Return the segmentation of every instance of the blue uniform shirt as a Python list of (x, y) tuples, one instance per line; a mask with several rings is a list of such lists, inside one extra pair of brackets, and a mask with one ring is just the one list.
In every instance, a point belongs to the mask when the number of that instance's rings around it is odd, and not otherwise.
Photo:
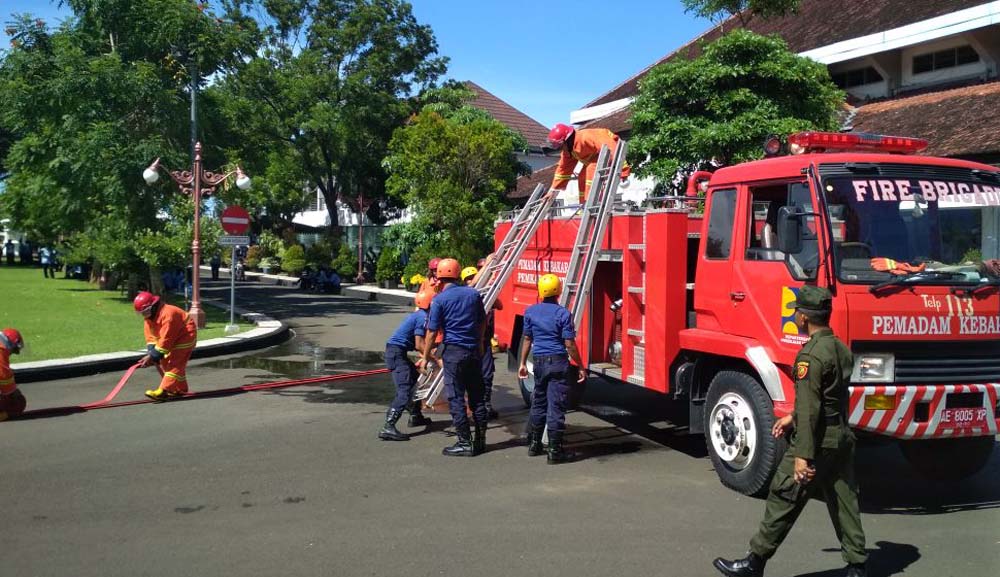
[(434, 331), (444, 328), (444, 343), (458, 345), (474, 350), (478, 350), (480, 343), (480, 328), (485, 319), (485, 313), (483, 303), (478, 291), (471, 287), (453, 285), (448, 287), (434, 298), (431, 305), (427, 327), (429, 331)]
[(419, 309), (406, 317), (387, 342), (387, 345), (395, 345), (403, 348), (408, 351), (415, 349), (415, 336), (425, 336), (425, 328), (427, 317), (427, 313), (423, 309)]
[(574, 339), (576, 335), (573, 319), (567, 309), (555, 303), (543, 302), (531, 306), (525, 312), (523, 328), (524, 335), (532, 339), (532, 354), (536, 356), (559, 355), (568, 354), (564, 341)]

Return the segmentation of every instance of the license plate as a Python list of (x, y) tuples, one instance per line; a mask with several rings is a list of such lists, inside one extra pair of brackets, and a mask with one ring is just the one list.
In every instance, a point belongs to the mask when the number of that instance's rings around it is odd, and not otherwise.
[(940, 422), (941, 426), (957, 429), (978, 428), (987, 426), (987, 409), (984, 407), (976, 408), (947, 408), (943, 410)]

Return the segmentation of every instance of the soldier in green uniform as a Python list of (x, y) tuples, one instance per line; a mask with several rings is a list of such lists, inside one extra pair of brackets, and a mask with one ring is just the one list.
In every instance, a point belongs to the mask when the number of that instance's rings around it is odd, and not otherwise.
[(855, 438), (847, 425), (848, 386), (853, 367), (853, 357), (846, 345), (835, 336), (829, 326), (833, 295), (825, 288), (806, 286), (800, 290), (795, 307), (795, 323), (811, 337), (796, 357), (794, 371), (796, 395), (793, 413), (778, 420), (771, 432), (777, 438), (792, 430), (791, 441), (770, 485), (764, 518), (757, 533), (751, 540), (747, 557), (733, 561), (717, 558), (713, 565), (727, 577), (761, 577), (767, 561), (778, 549), (811, 496), (822, 491), (847, 566), (846, 577), (866, 577), (865, 535), (861, 526), (857, 486), (854, 473)]

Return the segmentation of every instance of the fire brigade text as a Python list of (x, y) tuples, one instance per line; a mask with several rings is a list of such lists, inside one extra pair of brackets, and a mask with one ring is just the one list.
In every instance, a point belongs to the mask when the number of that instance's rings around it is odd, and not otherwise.
[(872, 334), (893, 335), (945, 335), (954, 334), (956, 323), (958, 328), (958, 334), (967, 335), (1000, 334), (1000, 317), (979, 315), (975, 316), (956, 317), (944, 316), (902, 316), (881, 315), (872, 317)]
[(916, 193), (921, 194), (924, 201), (932, 201), (936, 200), (961, 203), (980, 206), (1000, 206), (1000, 187), (973, 183), (942, 181), (877, 180), (853, 180), (853, 184), (857, 202), (878, 201), (894, 202), (899, 201), (912, 201)]
[(537, 275), (540, 271), (543, 274), (552, 273), (564, 278), (568, 271), (569, 265), (569, 261), (540, 261), (532, 259), (518, 259), (517, 282), (527, 284), (533, 285), (537, 283)]

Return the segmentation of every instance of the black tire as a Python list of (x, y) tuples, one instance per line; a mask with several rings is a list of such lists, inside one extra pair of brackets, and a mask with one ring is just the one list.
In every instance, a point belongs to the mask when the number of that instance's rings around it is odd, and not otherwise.
[(723, 485), (742, 494), (759, 497), (766, 493), (771, 479), (784, 453), (786, 446), (784, 439), (775, 439), (770, 432), (775, 420), (772, 400), (759, 382), (748, 374), (734, 371), (721, 371), (712, 380), (706, 397), (704, 426), (706, 445), (714, 467)]
[(900, 448), (904, 457), (920, 475), (929, 479), (944, 481), (957, 481), (972, 476), (984, 468), (990, 459), (995, 447), (994, 436), (968, 438), (901, 441)]

